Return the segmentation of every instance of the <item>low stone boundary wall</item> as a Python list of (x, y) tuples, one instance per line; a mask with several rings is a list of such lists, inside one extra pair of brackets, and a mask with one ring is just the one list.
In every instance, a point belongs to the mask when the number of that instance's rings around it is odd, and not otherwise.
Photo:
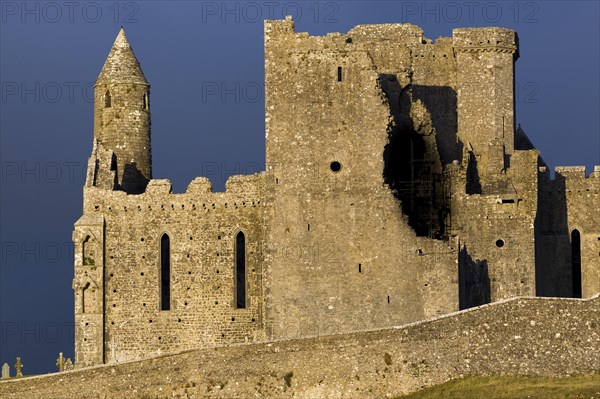
[(462, 376), (508, 374), (557, 376), (600, 371), (600, 296), (585, 300), (546, 298), (516, 298), (397, 328), (265, 343), (237, 345), (190, 351), (134, 362), (96, 367), (36, 377), (0, 382), (0, 398), (36, 399), (205, 398), (378, 398), (393, 397)]

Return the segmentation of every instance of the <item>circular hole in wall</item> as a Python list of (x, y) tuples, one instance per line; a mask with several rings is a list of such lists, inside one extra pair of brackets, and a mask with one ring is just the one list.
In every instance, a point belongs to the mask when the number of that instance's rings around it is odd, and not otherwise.
[(502, 248), (505, 244), (504, 240), (500, 239), (498, 239), (495, 244), (498, 248)]
[(340, 171), (342, 166), (341, 166), (340, 162), (336, 161), (332, 161), (330, 165), (330, 169), (334, 172), (336, 172), (336, 173)]

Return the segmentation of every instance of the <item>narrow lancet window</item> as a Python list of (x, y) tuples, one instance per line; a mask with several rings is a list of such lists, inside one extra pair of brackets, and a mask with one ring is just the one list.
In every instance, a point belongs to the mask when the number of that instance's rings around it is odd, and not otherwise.
[(96, 293), (96, 287), (87, 282), (81, 292), (81, 313), (97, 313), (99, 309), (98, 306), (98, 299)]
[(143, 108), (144, 110), (148, 109), (148, 99), (146, 94), (144, 94), (143, 97)]
[(84, 265), (95, 265), (95, 257), (92, 242), (90, 236), (86, 236), (86, 237), (82, 243), (83, 266)]
[(236, 237), (235, 250), (235, 257), (236, 267), (235, 280), (236, 288), (235, 292), (236, 296), (236, 308), (246, 308), (246, 287), (245, 242), (245, 237), (243, 232), (239, 232)]
[(337, 70), (337, 78), (338, 82), (341, 82), (342, 80), (342, 68), (340, 65)]
[(572, 271), (573, 293), (573, 298), (581, 298), (582, 296), (581, 266), (581, 244), (580, 233), (578, 230), (574, 230), (571, 234), (572, 256)]
[(168, 234), (163, 234), (161, 238), (161, 253), (160, 257), (161, 267), (160, 279), (161, 295), (160, 302), (161, 310), (170, 310), (170, 240)]
[(105, 108), (110, 108), (111, 106), (111, 96), (109, 91), (106, 91), (105, 95), (104, 96)]

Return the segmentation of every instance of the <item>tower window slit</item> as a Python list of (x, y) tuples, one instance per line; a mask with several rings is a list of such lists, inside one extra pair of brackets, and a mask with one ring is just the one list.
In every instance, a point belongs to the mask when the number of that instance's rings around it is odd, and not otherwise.
[(104, 96), (104, 102), (105, 108), (110, 108), (112, 104), (111, 103), (111, 96), (109, 91), (106, 91), (105, 95)]
[(337, 81), (340, 82), (342, 81), (342, 67), (340, 66), (338, 66), (337, 73)]
[(170, 244), (170, 240), (168, 234), (163, 234), (161, 238), (161, 255), (160, 259), (161, 265), (161, 271), (160, 275), (161, 281), (160, 285), (161, 289), (161, 310), (170, 310)]
[(571, 234), (572, 256), (572, 276), (573, 298), (582, 298), (581, 266), (581, 243), (580, 232), (577, 230), (573, 230)]
[(235, 260), (236, 264), (235, 273), (235, 281), (236, 287), (235, 291), (236, 301), (236, 308), (246, 308), (246, 280), (245, 247), (245, 236), (243, 232), (239, 232), (236, 237), (235, 248)]

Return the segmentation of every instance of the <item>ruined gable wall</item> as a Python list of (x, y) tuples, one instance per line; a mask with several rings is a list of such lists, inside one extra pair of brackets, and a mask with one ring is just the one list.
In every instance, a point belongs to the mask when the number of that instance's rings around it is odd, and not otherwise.
[[(372, 54), (365, 49), (374, 38), (363, 39), (355, 35), (349, 44), (347, 35), (333, 34), (318, 38), (294, 32), (292, 21), (266, 21), (265, 28), (266, 114), (268, 193), (270, 199), (268, 231), (269, 252), (266, 257), (267, 283), (267, 335), (273, 337), (295, 337), (393, 325), (449, 312), (457, 308), (456, 254), (443, 242), (416, 237), (403, 216), (398, 202), (383, 181), (384, 160), (383, 156), (390, 120), (390, 107), (378, 83), (379, 73)], [(398, 52), (379, 46), (395, 61)], [(331, 162), (340, 162), (341, 168), (337, 173), (330, 169)], [(403, 39), (421, 45), (421, 38), (410, 36)], [(411, 59), (402, 57), (402, 61), (408, 69)], [(338, 82), (338, 67), (341, 67), (342, 80)], [(380, 53), (381, 60), (388, 56)]]
[[(146, 357), (162, 353), (209, 345), (251, 341), (262, 337), (263, 326), (262, 257), (263, 250), (264, 174), (246, 176), (234, 176), (227, 182), (227, 192), (213, 193), (207, 178), (198, 178), (191, 183), (185, 194), (170, 194), (171, 186), (167, 180), (152, 180), (143, 195), (127, 195), (123, 192), (103, 190), (92, 187), (85, 187), (84, 217), (105, 218), (104, 254), (105, 332), (104, 356), (106, 362), (122, 361)], [(246, 236), (247, 309), (234, 309), (235, 234), (242, 230)], [(171, 311), (160, 311), (160, 239), (163, 233), (169, 234), (171, 249)], [(82, 317), (76, 327), (76, 347), (83, 347), (93, 332)], [(90, 266), (80, 266), (79, 271), (89, 270)]]

